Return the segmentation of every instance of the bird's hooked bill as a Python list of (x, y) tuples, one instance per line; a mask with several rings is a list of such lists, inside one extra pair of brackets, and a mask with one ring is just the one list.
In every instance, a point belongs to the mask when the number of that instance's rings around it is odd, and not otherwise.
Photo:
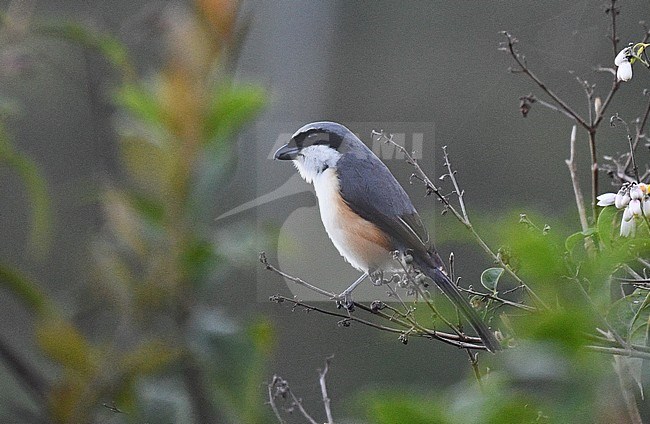
[(300, 149), (296, 146), (291, 146), (288, 144), (286, 144), (276, 151), (274, 155), (274, 159), (279, 160), (291, 160), (295, 159), (298, 154)]

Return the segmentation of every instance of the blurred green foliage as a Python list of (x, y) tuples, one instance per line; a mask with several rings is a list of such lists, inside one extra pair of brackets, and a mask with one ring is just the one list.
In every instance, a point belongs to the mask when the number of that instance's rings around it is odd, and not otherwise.
[(2, 105), (0, 120), (0, 165), (7, 166), (13, 169), (20, 177), (24, 183), (29, 197), (31, 216), (31, 244), (35, 254), (43, 256), (50, 244), (50, 203), (48, 193), (47, 183), (38, 166), (27, 156), (19, 152), (12, 146), (5, 128), (5, 115), (14, 112), (11, 105)]
[[(86, 316), (82, 325), (30, 279), (12, 267), (0, 266), (0, 286), (16, 295), (35, 316), (34, 337), (41, 355), (56, 367), (56, 378), (37, 377), (41, 371), (20, 372), (34, 367), (3, 343), (2, 360), (39, 395), (35, 419), (54, 423), (113, 422), (262, 423), (267, 415), (259, 384), (264, 378), (265, 361), (274, 346), (273, 328), (265, 318), (255, 318), (241, 325), (219, 311), (221, 283), (214, 276), (227, 274), (232, 267), (230, 255), (217, 244), (211, 211), (229, 174), (224, 168), (232, 167), (234, 137), (264, 106), (266, 95), (260, 86), (235, 82), (226, 71), (227, 52), (234, 37), (237, 4), (233, 2), (198, 1), (189, 7), (172, 9), (168, 18), (165, 59), (159, 69), (146, 69), (147, 78), (139, 75), (124, 44), (116, 37), (77, 23), (31, 22), (29, 27), (17, 25), (11, 14), (3, 15), (4, 33), (21, 28), (20, 37), (54, 37), (94, 51), (107, 60), (119, 74), (111, 94), (117, 110), (116, 125), (119, 138), (121, 163), (128, 174), (126, 180), (108, 183), (100, 197), (106, 224), (92, 244), (96, 279), (87, 282), (86, 301), (95, 305), (90, 319), (102, 320), (102, 333), (84, 330), (93, 327)], [(33, 210), (32, 239), (35, 245), (47, 248), (50, 217), (46, 183), (36, 164), (12, 148), (4, 128), (0, 126), (0, 161), (16, 170), (25, 182)], [(161, 395), (162, 386), (170, 396)]]
[[(650, 294), (643, 286), (620, 290), (621, 284), (614, 276), (624, 267), (635, 267), (636, 260), (650, 255), (647, 229), (641, 230), (633, 240), (617, 236), (620, 215), (613, 206), (601, 210), (598, 221), (587, 231), (573, 234), (556, 221), (551, 226), (539, 225), (541, 218), (523, 216), (518, 220), (494, 220), (481, 226), (483, 232), (498, 236), (492, 241), (504, 252), (508, 252), (507, 264), (540, 296), (548, 308), (537, 305), (537, 311), (529, 312), (510, 307), (493, 300), (480, 300), (489, 311), (498, 316), (500, 323), (496, 324), (509, 348), (495, 356), (481, 354), (480, 362), (487, 371), (480, 384), (469, 381), (459, 383), (444, 392), (426, 395), (405, 391), (373, 391), (362, 396), (359, 403), (366, 406), (368, 423), (541, 423), (630, 422), (623, 398), (631, 387), (622, 388), (618, 378), (626, 378), (633, 382), (631, 396), (641, 400), (644, 380), (643, 363), (646, 354), (650, 329)], [(480, 282), (489, 294), (506, 298), (512, 293), (513, 283), (497, 266), (484, 270)], [(614, 354), (617, 362), (625, 365), (612, 368)], [(612, 299), (612, 286), (620, 289)], [(527, 299), (524, 294), (514, 300)]]

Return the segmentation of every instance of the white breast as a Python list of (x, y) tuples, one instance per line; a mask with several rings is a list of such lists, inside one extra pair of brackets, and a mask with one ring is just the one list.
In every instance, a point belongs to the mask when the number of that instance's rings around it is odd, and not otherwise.
[(388, 241), (381, 231), (374, 225), (353, 212), (340, 195), (338, 178), (334, 169), (330, 168), (314, 176), (312, 181), (319, 201), (319, 207), (322, 221), (327, 233), (340, 254), (353, 266), (362, 271), (372, 271), (391, 268), (395, 265), (389, 248)]

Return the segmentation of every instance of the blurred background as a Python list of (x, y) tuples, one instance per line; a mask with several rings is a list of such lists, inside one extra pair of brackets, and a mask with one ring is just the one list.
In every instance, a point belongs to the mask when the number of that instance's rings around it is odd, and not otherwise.
[[(604, 97), (611, 84), (611, 74), (594, 72), (595, 65), (613, 67), (610, 20), (600, 1), (404, 2), (245, 2), (199, 1), (0, 1), (3, 23), (0, 35), (0, 100), (2, 108), (2, 158), (0, 194), (0, 254), (5, 290), (0, 291), (0, 338), (8, 363), (1, 367), (0, 416), (4, 422), (275, 422), (266, 403), (266, 384), (274, 373), (286, 378), (309, 410), (322, 411), (316, 370), (333, 354), (328, 383), (335, 416), (362, 423), (365, 416), (364, 392), (402, 388), (420, 393), (437, 392), (472, 376), (466, 354), (446, 345), (417, 339), (404, 346), (395, 336), (360, 327), (338, 327), (335, 319), (267, 301), (269, 294), (291, 295), (293, 288), (258, 264), (258, 252), (266, 251), (272, 263), (310, 281), (344, 288), (357, 277), (324, 237), (311, 187), (296, 178), (293, 166), (268, 159), (281, 142), (303, 124), (321, 119), (342, 122), (371, 145), (371, 129), (424, 134), (420, 164), (433, 179), (443, 173), (441, 148), (446, 145), (477, 227), (498, 220), (517, 222), (520, 212), (538, 213), (579, 227), (566, 163), (572, 122), (536, 104), (525, 119), (519, 111), (520, 97), (532, 92), (543, 97), (524, 76), (508, 72), (513, 59), (498, 49), (504, 29), (516, 36), (532, 70), (582, 114), (587, 114), (586, 95), (576, 77), (589, 80)], [(465, 235), (461, 226), (416, 184), (408, 187), (409, 165), (389, 156), (386, 161), (423, 215), (444, 258), (454, 251), (457, 274), (471, 285), (492, 262)], [(610, 109), (630, 122), (641, 114), (650, 75), (640, 68), (632, 83), (624, 84)], [(647, 3), (639, 0), (622, 2), (617, 27), (622, 45), (641, 39)], [(599, 156), (627, 151), (624, 130), (603, 125), (598, 141)], [(578, 165), (585, 193), (589, 193), (587, 139), (584, 133), (578, 137)], [(601, 185), (607, 192), (609, 180), (602, 176)]]

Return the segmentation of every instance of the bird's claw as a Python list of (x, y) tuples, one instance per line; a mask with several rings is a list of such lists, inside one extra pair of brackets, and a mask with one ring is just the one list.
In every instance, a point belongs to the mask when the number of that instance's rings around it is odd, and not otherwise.
[(354, 302), (352, 298), (351, 293), (345, 292), (344, 292), (332, 298), (335, 300), (337, 308), (345, 308), (348, 312), (352, 312), (354, 309)]

